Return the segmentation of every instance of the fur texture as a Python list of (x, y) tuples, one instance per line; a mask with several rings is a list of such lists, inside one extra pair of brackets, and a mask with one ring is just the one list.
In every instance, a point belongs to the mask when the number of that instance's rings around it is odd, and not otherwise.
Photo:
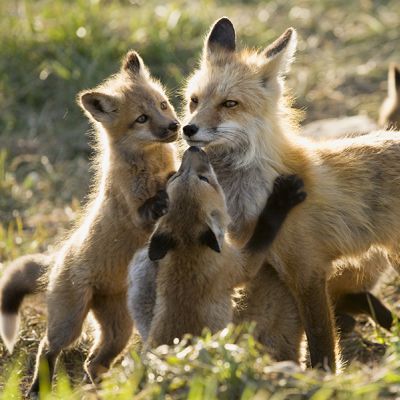
[[(185, 334), (199, 335), (206, 326), (213, 332), (224, 328), (232, 319), (232, 310), (231, 297), (233, 288), (254, 276), (262, 262), (262, 250), (270, 245), (291, 208), (304, 200), (305, 194), (301, 191), (302, 181), (295, 177), (280, 177), (275, 183), (274, 189), (259, 219), (259, 223), (246, 247), (241, 251), (224, 240), (224, 236), (229, 220), (225, 203), (225, 198), (205, 153), (190, 147), (184, 155), (181, 167), (176, 175), (171, 178), (167, 188), (171, 203), (168, 214), (161, 218), (151, 238), (148, 250), (143, 250), (136, 255), (130, 268), (129, 308), (143, 338), (151, 346), (172, 343), (174, 338), (180, 338)], [(156, 288), (155, 292), (152, 279), (156, 276)], [(151, 301), (155, 295), (155, 304), (151, 308)]]
[(0, 282), (0, 335), (6, 345), (9, 352), (12, 353), (16, 341), (18, 337), (19, 321), (19, 311), (25, 296), (37, 293), (46, 289), (47, 273), (50, 267), (52, 260), (51, 256), (47, 256), (42, 254), (34, 254), (32, 255), (22, 256), (9, 265), (2, 276)]
[(167, 179), (175, 169), (174, 147), (168, 143), (176, 140), (178, 127), (176, 116), (160, 84), (153, 79), (137, 53), (129, 52), (122, 64), (121, 70), (95, 89), (82, 92), (79, 96), (79, 103), (94, 125), (98, 146), (97, 179), (89, 203), (81, 220), (57, 253), (50, 275), (47, 297), (48, 319), (48, 329), (38, 351), (36, 371), (30, 391), (35, 394), (39, 389), (38, 368), (40, 358), (48, 360), (51, 377), (59, 352), (79, 338), (84, 320), (90, 309), (99, 324), (101, 334), (98, 341), (91, 350), (85, 367), (90, 378), (94, 381), (105, 371), (124, 348), (131, 334), (132, 324), (126, 305), (126, 281), (128, 264), (136, 250), (144, 245), (158, 217), (166, 212), (168, 200), (164, 192)]
[(5, 312), (0, 314), (0, 333), (4, 343), (7, 349), (10, 354), (12, 353), (15, 345), (15, 343), (18, 337), (18, 332), (20, 323), (20, 319), (18, 313), (14, 313), (10, 314)]
[[(189, 80), (187, 92), (188, 104), (187, 123), (199, 127), (196, 134), (185, 138), (189, 144), (198, 143), (205, 146), (220, 183), (224, 190), (233, 222), (230, 228), (234, 241), (243, 242), (250, 236), (257, 217), (278, 173), (299, 173), (304, 178), (309, 200), (292, 211), (266, 256), (267, 261), (274, 266), (290, 290), (297, 304), (307, 337), (313, 366), (321, 366), (334, 371), (336, 367), (336, 332), (328, 290), (328, 279), (336, 273), (339, 266), (333, 262), (340, 258), (363, 255), (371, 246), (383, 247), (392, 254), (397, 254), (399, 211), (400, 141), (396, 132), (378, 132), (359, 137), (320, 142), (314, 142), (298, 135), (283, 93), (283, 73), (287, 71), (296, 46), (296, 32), (290, 28), (283, 36), (287, 45), (281, 47), (282, 38), (268, 47), (266, 51), (233, 51), (227, 48), (204, 52), (200, 68)], [(275, 45), (281, 51), (270, 51)]]

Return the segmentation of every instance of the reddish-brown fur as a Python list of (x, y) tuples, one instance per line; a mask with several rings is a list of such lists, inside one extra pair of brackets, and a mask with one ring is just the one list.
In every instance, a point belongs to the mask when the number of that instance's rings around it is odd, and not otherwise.
[[(336, 370), (336, 333), (328, 291), (328, 279), (337, 272), (338, 265), (333, 262), (342, 257), (361, 256), (373, 245), (384, 247), (393, 254), (397, 253), (400, 187), (396, 184), (400, 174), (399, 132), (379, 132), (364, 136), (317, 143), (297, 135), (290, 116), (290, 110), (283, 96), (283, 75), (287, 70), (295, 49), (296, 33), (291, 28), (282, 36), (290, 40), (278, 40), (262, 52), (232, 50), (232, 44), (225, 46), (226, 32), (230, 30), (234, 42), (234, 29), (229, 20), (221, 19), (213, 28), (210, 38), (218, 25), (224, 24), (225, 36), (216, 46), (215, 36), (211, 47), (207, 41), (200, 69), (189, 79), (188, 90), (189, 105), (187, 123), (197, 127), (194, 133), (184, 128), (186, 139), (190, 144), (204, 145), (226, 195), (229, 212), (233, 220), (230, 230), (235, 241), (242, 241), (249, 237), (263, 202), (270, 192), (273, 180), (278, 173), (298, 173), (304, 178), (309, 200), (292, 211), (267, 256), (268, 263), (274, 266), (291, 291), (297, 303), (307, 336), (313, 366), (319, 365)], [(399, 260), (392, 256), (394, 263)]]
[(131, 334), (132, 322), (126, 308), (127, 270), (128, 264), (136, 250), (145, 243), (157, 218), (166, 211), (167, 201), (164, 192), (167, 179), (175, 169), (174, 147), (168, 143), (176, 139), (178, 127), (175, 114), (160, 84), (153, 79), (137, 53), (129, 52), (120, 71), (95, 89), (82, 92), (79, 97), (79, 103), (95, 126), (99, 155), (97, 162), (97, 179), (91, 198), (82, 219), (57, 253), (50, 275), (47, 295), (48, 321), (47, 333), (40, 346), (34, 380), (30, 391), (35, 394), (39, 390), (38, 369), (39, 360), (46, 358), (52, 375), (59, 352), (78, 338), (81, 332), (83, 322), (88, 312), (92, 311), (100, 327), (100, 338), (91, 351), (86, 364), (86, 370), (92, 380), (96, 380), (101, 373), (108, 369), (113, 360), (124, 348)]

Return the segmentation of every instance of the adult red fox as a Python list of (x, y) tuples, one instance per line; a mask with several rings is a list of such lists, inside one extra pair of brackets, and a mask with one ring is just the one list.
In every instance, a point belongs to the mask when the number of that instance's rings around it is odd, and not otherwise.
[(328, 279), (337, 272), (335, 261), (342, 257), (361, 256), (373, 246), (384, 248), (397, 268), (400, 215), (400, 132), (376, 132), (365, 136), (316, 142), (298, 135), (293, 120), (292, 112), (283, 93), (283, 76), (288, 70), (296, 49), (296, 32), (292, 27), (263, 51), (236, 50), (235, 33), (232, 23), (224, 17), (216, 23), (207, 38), (200, 67), (189, 79), (187, 90), (188, 108), (184, 137), (190, 145), (204, 146), (227, 198), (228, 209), (233, 221), (229, 230), (235, 240), (244, 241), (248, 239), (277, 174), (297, 173), (304, 179), (308, 200), (293, 209), (270, 249), (265, 252), (266, 260), (277, 270), (296, 300), (308, 341), (312, 365), (336, 371), (336, 330), (328, 290)]

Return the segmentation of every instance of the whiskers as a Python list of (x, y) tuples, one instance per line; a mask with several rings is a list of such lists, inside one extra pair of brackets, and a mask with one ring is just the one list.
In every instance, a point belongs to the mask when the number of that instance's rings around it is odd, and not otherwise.
[(269, 153), (265, 139), (260, 140), (256, 137), (261, 133), (255, 132), (254, 127), (249, 127), (249, 129), (245, 129), (239, 126), (235, 127), (231, 127), (220, 127), (214, 128), (214, 134), (218, 136), (214, 142), (214, 146), (219, 149), (218, 154), (223, 157), (223, 162), (231, 161), (229, 163), (232, 167), (241, 168), (256, 164), (263, 168), (268, 167), (278, 174), (281, 165), (268, 155)]
[(240, 128), (232, 128), (218, 127), (213, 130), (218, 136), (217, 140), (221, 138), (227, 141), (234, 148), (238, 148), (239, 150), (246, 151), (250, 145), (249, 141), (248, 134), (244, 129)]

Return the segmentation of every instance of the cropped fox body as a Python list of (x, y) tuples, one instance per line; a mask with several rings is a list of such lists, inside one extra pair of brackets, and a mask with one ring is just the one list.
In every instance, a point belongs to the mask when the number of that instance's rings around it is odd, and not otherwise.
[[(399, 221), (400, 170), (398, 166), (400, 145), (394, 133), (380, 133), (356, 138), (337, 141), (324, 144), (325, 148), (313, 148), (312, 144), (297, 144), (295, 148), (287, 149), (287, 164), (290, 169), (308, 171), (305, 175), (305, 186), (309, 194), (309, 202), (299, 207), (288, 221), (289, 229), (283, 228), (272, 248), (267, 259), (279, 272), (294, 293), (302, 316), (309, 342), (313, 365), (324, 365), (334, 370), (335, 365), (333, 320), (327, 295), (327, 280), (335, 271), (332, 262), (343, 256), (360, 256), (373, 245), (383, 247), (396, 255), (400, 231), (397, 225)], [(308, 153), (310, 164), (296, 163), (298, 148)], [(308, 234), (301, 236), (301, 229)]]

